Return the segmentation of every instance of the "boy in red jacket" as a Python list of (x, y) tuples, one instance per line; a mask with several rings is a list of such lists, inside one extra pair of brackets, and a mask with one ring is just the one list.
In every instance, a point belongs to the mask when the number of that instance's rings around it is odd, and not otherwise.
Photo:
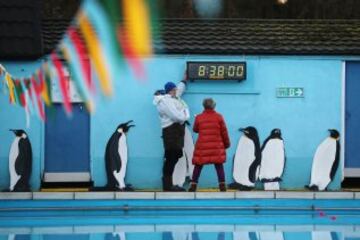
[(195, 147), (193, 159), (192, 161), (195, 166), (193, 173), (191, 185), (189, 189), (190, 193), (196, 191), (198, 181), (203, 165), (208, 164), (214, 164), (216, 169), (218, 178), (220, 191), (226, 191), (225, 176), (223, 164), (226, 160), (226, 149), (230, 147), (230, 142), (225, 122), (221, 114), (217, 113), (214, 109), (216, 104), (212, 98), (203, 99), (204, 112), (196, 116), (193, 131), (199, 134)]

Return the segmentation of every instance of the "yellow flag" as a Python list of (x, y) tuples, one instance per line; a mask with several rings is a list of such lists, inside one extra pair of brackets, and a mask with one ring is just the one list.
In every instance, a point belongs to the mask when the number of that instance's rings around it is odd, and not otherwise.
[(49, 71), (47, 64), (45, 63), (43, 66), (43, 70), (39, 70), (37, 74), (38, 76), (39, 81), (40, 79), (40, 84), (43, 84), (41, 91), (41, 96), (43, 99), (47, 107), (51, 105), (51, 100), (49, 94), (49, 88), (52, 86), (49, 86), (49, 82), (47, 81), (46, 81), (45, 77), (46, 71)]
[(124, 21), (125, 25), (125, 29), (131, 45), (133, 48), (137, 56), (148, 56), (152, 54), (151, 30), (150, 29), (150, 19), (149, 10), (145, 0), (123, 0)]
[(7, 83), (8, 89), (9, 89), (10, 101), (11, 103), (15, 103), (15, 96), (14, 92), (15, 88), (13, 81), (11, 78), (11, 77), (7, 72), (5, 75), (5, 79)]
[(80, 29), (83, 35), (91, 58), (94, 64), (94, 67), (97, 73), (100, 83), (100, 87), (106, 96), (112, 95), (112, 87), (110, 83), (110, 77), (104, 63), (106, 60), (102, 51), (101, 50), (101, 46), (96, 34), (92, 28), (90, 23), (87, 17), (84, 13), (81, 13), (78, 19)]

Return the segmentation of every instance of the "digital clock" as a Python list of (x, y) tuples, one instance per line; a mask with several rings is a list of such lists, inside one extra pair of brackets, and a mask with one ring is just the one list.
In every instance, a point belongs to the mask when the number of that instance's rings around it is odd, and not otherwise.
[(189, 80), (235, 80), (240, 81), (246, 79), (246, 62), (187, 62), (187, 75)]

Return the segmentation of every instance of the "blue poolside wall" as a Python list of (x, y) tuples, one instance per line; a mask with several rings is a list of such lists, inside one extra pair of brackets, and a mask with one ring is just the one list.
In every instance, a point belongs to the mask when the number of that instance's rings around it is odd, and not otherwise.
[[(109, 100), (99, 96), (96, 105), (96, 112), (91, 117), (90, 140), (90, 164), (92, 180), (96, 186), (104, 185), (106, 181), (104, 162), (105, 145), (118, 124), (133, 119), (137, 127), (131, 129), (128, 135), (129, 155), (127, 176), (126, 180), (138, 188), (160, 188), (163, 156), (160, 125), (156, 109), (152, 104), (153, 93), (168, 81), (178, 81), (182, 78), (187, 61), (247, 61), (247, 79), (242, 82), (209, 82), (197, 81), (189, 83), (187, 91), (183, 97), (191, 109), (191, 124), (195, 115), (202, 111), (201, 100), (206, 97), (213, 97), (217, 103), (216, 110), (222, 114), (226, 121), (231, 140), (231, 146), (227, 153), (228, 158), (225, 164), (226, 178), (228, 182), (232, 182), (232, 160), (240, 134), (238, 128), (252, 125), (258, 129), (261, 143), (273, 128), (280, 128), (283, 134), (287, 159), (282, 188), (287, 189), (301, 189), (309, 182), (313, 155), (318, 145), (327, 135), (327, 129), (334, 128), (341, 130), (341, 115), (342, 70), (343, 66), (342, 57), (301, 56), (294, 56), (172, 56), (160, 55), (144, 61), (148, 77), (146, 81), (137, 80), (130, 69), (122, 69), (114, 82), (115, 96)], [(19, 107), (10, 106), (7, 95), (0, 94), (0, 143), (0, 189), (9, 185), (8, 162), (8, 154), (13, 137), (8, 128), (26, 128), (24, 111)], [(28, 131), (33, 145), (34, 159), (32, 181), (33, 189), (39, 189), (44, 161), (44, 125), (34, 116)], [(27, 75), (38, 67), (39, 62), (28, 63), (8, 62), (4, 64), (11, 73), (18, 76)], [(276, 90), (280, 87), (304, 87), (304, 98), (276, 98)], [(214, 168), (207, 165), (200, 178), (200, 187), (217, 187), (217, 180)], [(340, 170), (329, 189), (339, 189), (341, 180)]]

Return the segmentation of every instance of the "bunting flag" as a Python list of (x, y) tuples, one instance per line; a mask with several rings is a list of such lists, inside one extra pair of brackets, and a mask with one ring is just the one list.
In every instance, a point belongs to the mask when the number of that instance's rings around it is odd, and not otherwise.
[(29, 128), (30, 126), (30, 115), (32, 114), (32, 110), (30, 102), (29, 95), (28, 91), (25, 85), (25, 81), (23, 80), (24, 81), (20, 81), (20, 83), (22, 87), (24, 95), (25, 100), (25, 104), (24, 108), (26, 119), (26, 127)]
[(43, 74), (43, 77), (46, 84), (44, 85), (46, 86), (43, 93), (42, 94), (43, 100), (44, 98), (45, 103), (48, 107), (52, 105), (52, 100), (51, 85), (52, 87), (51, 80), (51, 75), (49, 67), (49, 65), (46, 61), (43, 65), (43, 71), (40, 72)]
[(14, 91), (14, 84), (12, 79), (10, 75), (11, 74), (5, 73), (5, 78), (7, 85), (7, 86), (9, 90), (9, 99), (11, 104), (15, 104), (16, 103)]
[(50, 56), (53, 65), (54, 65), (56, 72), (58, 76), (58, 81), (62, 95), (64, 108), (67, 115), (71, 115), (72, 107), (72, 106), (70, 103), (69, 87), (67, 81), (62, 64), (57, 55), (54, 51)]
[(102, 59), (102, 63), (109, 73), (109, 77), (104, 84), (106, 88), (109, 96), (113, 93), (111, 88), (112, 84), (112, 80), (116, 78), (116, 69), (120, 64), (118, 59), (115, 34), (113, 34), (110, 23), (102, 7), (98, 3), (97, 1), (89, 1), (84, 7), (84, 11), (87, 12), (88, 18), (92, 25), (94, 32), (93, 38), (97, 38), (100, 46), (99, 47), (102, 51), (105, 56), (106, 57)]
[(147, 6), (146, 0), (131, 0), (133, 1), (122, 0), (123, 6), (124, 20), (125, 30), (134, 49), (134, 51), (137, 56), (146, 57), (152, 54), (151, 31), (149, 21), (150, 17), (149, 12)]
[(78, 32), (74, 27), (70, 27), (68, 31), (68, 35), (66, 36), (70, 39), (64, 44), (73, 45), (74, 48), (78, 57), (79, 64), (81, 68), (81, 75), (87, 87), (92, 94), (95, 94), (95, 87), (91, 79), (90, 68), (89, 64), (88, 63), (88, 55), (86, 51), (85, 44), (82, 39)]
[[(0, 76), (7, 92), (11, 104), (17, 104), (24, 107), (28, 124), (30, 120), (29, 116), (33, 114), (38, 115), (40, 119), (45, 121), (45, 105), (51, 108), (53, 97), (52, 88), (58, 86), (60, 90), (64, 109), (67, 115), (71, 116), (72, 108), (69, 81), (73, 81), (75, 87), (81, 99), (85, 104), (88, 111), (93, 112), (95, 108), (94, 99), (98, 85), (105, 96), (112, 96), (114, 92), (112, 85), (116, 81), (121, 81), (121, 72), (127, 64), (139, 79), (145, 79), (146, 76), (142, 58), (152, 55), (152, 40), (159, 36), (158, 31), (158, 21), (157, 0), (87, 0), (82, 3), (81, 8), (58, 46), (51, 53), (34, 73), (29, 76), (15, 77), (8, 72), (4, 66), (0, 64)], [(98, 84), (92, 79), (90, 67), (92, 65), (97, 78)], [(69, 79), (65, 73), (69, 70), (70, 74)]]
[(106, 96), (112, 95), (112, 89), (108, 81), (110, 77), (109, 73), (102, 61), (106, 61), (105, 57), (100, 47), (99, 40), (95, 37), (95, 33), (92, 28), (88, 18), (85, 13), (81, 13), (78, 19), (80, 28), (86, 43), (89, 53), (89, 55), (93, 61), (94, 66), (96, 73), (97, 71), (98, 78), (100, 82), (100, 86)]
[(68, 62), (70, 70), (73, 73), (72, 78), (74, 82), (82, 100), (84, 101), (87, 108), (89, 112), (93, 112), (94, 108), (94, 106), (90, 92), (89, 86), (85, 83), (88, 81), (82, 81), (87, 77), (83, 77), (84, 74), (86, 74), (82, 65), (83, 64), (81, 60), (79, 55), (77, 55), (77, 51), (74, 49), (74, 45), (71, 44), (70, 40), (67, 36), (63, 41), (63, 45), (62, 50), (65, 57)]
[(0, 64), (0, 76), (2, 76), (3, 75), (5, 71), (4, 67)]
[(45, 112), (44, 107), (41, 101), (41, 94), (42, 90), (41, 87), (42, 87), (40, 83), (36, 81), (36, 80), (35, 76), (32, 76), (30, 80), (31, 84), (31, 89), (32, 97), (33, 101), (37, 108), (39, 115), (42, 120), (45, 120)]
[[(40, 90), (40, 95), (46, 105), (47, 106), (51, 106), (51, 98), (50, 94), (51, 80), (47, 81), (46, 82), (46, 78), (44, 74), (44, 70), (42, 69), (40, 69), (37, 74), (38, 78), (37, 79), (39, 80), (41, 87), (40, 86), (41, 92)], [(44, 67), (45, 69), (45, 66)]]
[(138, 56), (136, 55), (135, 51), (132, 46), (128, 39), (127, 34), (123, 29), (122, 24), (123, 24), (122, 17), (122, 8), (119, 0), (102, 0), (102, 3), (105, 9), (109, 11), (108, 18), (113, 31), (114, 38), (118, 41), (117, 48), (120, 57), (124, 57), (127, 62), (134, 72), (136, 77), (140, 79), (145, 79), (145, 71), (142, 63)]
[(25, 79), (25, 85), (28, 90), (30, 102), (29, 100), (29, 106), (31, 101), (32, 106), (34, 110), (34, 112), (41, 120), (45, 120), (41, 117), (41, 113), (38, 107), (37, 97), (36, 96), (35, 91), (33, 87), (31, 79)]
[[(107, 13), (107, 17), (111, 30), (111, 34), (112, 38), (117, 40), (117, 35), (119, 27), (123, 24), (122, 17), (122, 8), (120, 4), (121, 0), (101, 0), (100, 2), (104, 9), (108, 14)], [(123, 66), (124, 62), (122, 60), (124, 56), (121, 54), (123, 54), (123, 50), (121, 49), (121, 45), (117, 44), (115, 46), (120, 62), (121, 60), (121, 65), (119, 66)]]
[(14, 82), (15, 92), (17, 97), (18, 103), (19, 104), (23, 107), (25, 107), (26, 103), (25, 101), (27, 100), (25, 100), (24, 89), (22, 88), (21, 81), (18, 79), (17, 78)]

